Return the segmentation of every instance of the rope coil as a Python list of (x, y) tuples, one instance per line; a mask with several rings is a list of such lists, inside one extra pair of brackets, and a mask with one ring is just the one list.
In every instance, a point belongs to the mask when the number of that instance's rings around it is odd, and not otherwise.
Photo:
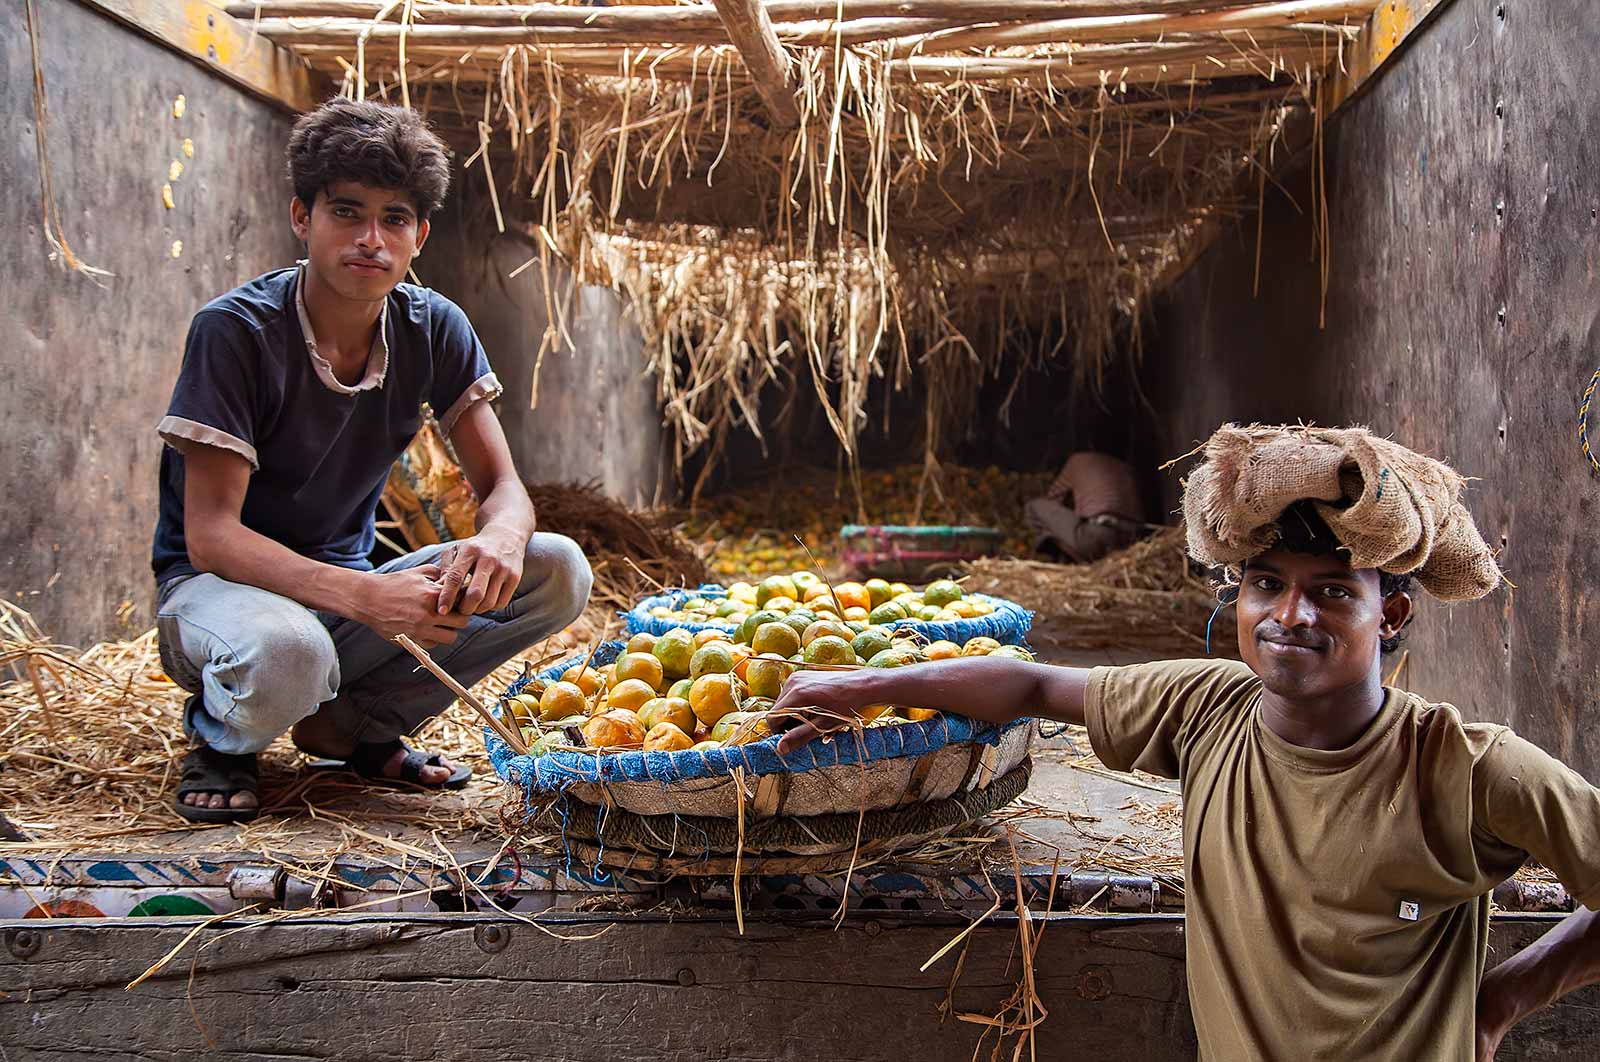
[(1594, 471), (1600, 475), (1600, 461), (1593, 452), (1588, 437), (1588, 429), (1589, 413), (1594, 395), (1600, 384), (1600, 368), (1596, 368), (1582, 394), (1578, 415), (1578, 436), (1582, 452)]

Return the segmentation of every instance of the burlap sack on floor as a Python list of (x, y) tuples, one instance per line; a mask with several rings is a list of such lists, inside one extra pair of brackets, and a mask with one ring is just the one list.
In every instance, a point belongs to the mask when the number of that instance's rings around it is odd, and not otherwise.
[(1334, 535), (1350, 552), (1352, 566), (1412, 574), (1429, 593), (1443, 601), (1470, 600), (1489, 594), (1502, 580), (1498, 565), (1460, 499), (1465, 479), (1448, 466), (1361, 428), (1329, 428), (1227, 424), (1204, 445), (1204, 461), (1188, 476), (1183, 501), (1189, 551), (1201, 563), (1233, 566), (1272, 547), (1277, 539), (1276, 517), (1290, 504), (1311, 499)]

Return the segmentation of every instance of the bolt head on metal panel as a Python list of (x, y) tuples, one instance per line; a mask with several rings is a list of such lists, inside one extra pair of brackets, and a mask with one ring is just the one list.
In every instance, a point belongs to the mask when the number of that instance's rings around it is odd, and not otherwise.
[(40, 931), (29, 929), (8, 930), (5, 935), (5, 944), (8, 951), (17, 959), (26, 960), (36, 955), (42, 947), (43, 935)]
[(1109, 997), (1112, 989), (1112, 976), (1108, 967), (1097, 964), (1090, 964), (1082, 967), (1077, 977), (1076, 988), (1077, 994), (1085, 1000), (1100, 1001)]
[(510, 928), (503, 925), (492, 924), (477, 927), (474, 931), (474, 942), (481, 951), (491, 954), (504, 950), (509, 944), (511, 937)]

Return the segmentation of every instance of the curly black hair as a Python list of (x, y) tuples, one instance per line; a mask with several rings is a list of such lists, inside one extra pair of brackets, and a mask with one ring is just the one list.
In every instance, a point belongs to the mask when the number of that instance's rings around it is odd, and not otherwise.
[(402, 190), (410, 197), (420, 220), (426, 220), (444, 201), (450, 182), (449, 150), (419, 114), (406, 108), (370, 101), (335, 99), (302, 116), (293, 127), (287, 148), (288, 174), (295, 194), (310, 210), (319, 194), (338, 182), (351, 181), (377, 188)]
[[(1300, 501), (1286, 508), (1277, 518), (1278, 546), (1294, 553), (1312, 556), (1333, 555), (1344, 549), (1311, 501)], [(1235, 603), (1239, 590), (1239, 572), (1228, 569), (1215, 569), (1212, 575), (1219, 601), (1224, 605)], [(1379, 570), (1379, 590), (1385, 600), (1396, 593), (1410, 593), (1415, 582), (1410, 574), (1400, 574)], [(1395, 652), (1404, 637), (1404, 628), (1393, 636), (1382, 640), (1381, 649), (1384, 654)]]

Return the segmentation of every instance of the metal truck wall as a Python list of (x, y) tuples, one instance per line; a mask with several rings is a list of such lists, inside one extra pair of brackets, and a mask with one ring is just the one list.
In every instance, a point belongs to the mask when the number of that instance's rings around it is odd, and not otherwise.
[[(415, 268), (419, 278), (457, 302), (472, 321), (506, 390), (497, 408), (519, 469), (526, 480), (598, 482), (608, 494), (630, 504), (650, 503), (656, 495), (663, 438), (653, 376), (647, 375), (640, 333), (610, 289), (586, 285), (573, 294), (569, 272), (557, 262), (551, 269), (561, 291), (547, 304), (539, 263), (517, 271), (539, 252), (526, 237), (496, 230), (482, 168), (456, 173), (452, 193)], [(546, 306), (567, 299), (567, 336), (546, 352), (538, 367), (537, 407), (532, 406), (535, 365), (549, 318)]]
[[(1325, 133), (1329, 252), (1325, 327), (1318, 327), (1322, 264), (1314, 238), (1309, 158), (1284, 181), (1293, 203), (1269, 186), (1260, 244), (1260, 295), (1252, 296), (1257, 250), (1253, 215), (1213, 246), (1161, 304), (1142, 375), (1157, 412), (1142, 464), (1148, 467), (1188, 450), (1224, 419), (1363, 424), (1450, 461), (1471, 477), (1468, 503), (1514, 584), (1482, 602), (1448, 607), (1424, 600), (1410, 634), (1406, 684), (1426, 696), (1453, 701), (1471, 717), (1505, 723), (1600, 780), (1600, 730), (1592, 724), (1600, 673), (1591, 595), (1600, 576), (1600, 479), (1580, 452), (1575, 432), (1579, 396), (1600, 358), (1600, 103), (1593, 84), (1600, 28), (1577, 1), (1456, 0), (1358, 97), (1330, 120)], [(1177, 476), (1166, 477), (1167, 502), (1176, 504)]]
[[(111, 274), (95, 278), (66, 270), (45, 237), (40, 164), (35, 140), (34, 71), (23, 1), (5, 0), (0, 12), (0, 182), (7, 190), (0, 207), (10, 246), (0, 258), (0, 297), (7, 323), (0, 331), (0, 476), (0, 593), (31, 611), (52, 638), (82, 644), (145, 630), (151, 622), (150, 540), (156, 513), (159, 442), (154, 431), (177, 375), (190, 316), (209, 298), (257, 274), (296, 260), (297, 246), (288, 227), (281, 156), (290, 115), (254, 99), (169, 50), (74, 2), (37, 3), (41, 71), (48, 104), (48, 172), (63, 239), (80, 259)], [(183, 96), (182, 115), (175, 118), (174, 101)]]
[[(9, 326), (0, 331), (0, 493), (0, 592), (31, 612), (50, 637), (73, 645), (135, 635), (152, 623), (149, 548), (156, 515), (159, 441), (154, 431), (177, 376), (190, 317), (210, 298), (268, 270), (292, 264), (302, 253), (290, 230), (283, 153), (293, 116), (247, 95), (187, 59), (76, 2), (38, 2), (41, 69), (48, 107), (48, 174), (63, 237), (78, 258), (110, 274), (92, 277), (66, 269), (45, 236), (41, 169), (34, 135), (33, 66), (23, 0), (0, 1), (0, 86), (10, 105), (0, 112), (0, 180), (9, 191), (2, 208), (12, 247), (0, 259), (0, 291)], [(520, 246), (461, 230), (484, 186), (458, 183), (454, 208), (436, 219), (434, 238), (417, 264), (418, 277), (460, 302), (474, 321), (508, 393), (499, 406), (518, 463), (528, 478), (597, 480), (629, 502), (654, 496), (660, 437), (652, 382), (644, 375), (638, 336), (609, 292), (586, 288), (576, 300), (571, 329), (576, 346), (545, 358), (541, 408), (528, 410), (533, 361), (545, 325), (536, 269), (506, 280), (505, 276), (528, 257)]]

